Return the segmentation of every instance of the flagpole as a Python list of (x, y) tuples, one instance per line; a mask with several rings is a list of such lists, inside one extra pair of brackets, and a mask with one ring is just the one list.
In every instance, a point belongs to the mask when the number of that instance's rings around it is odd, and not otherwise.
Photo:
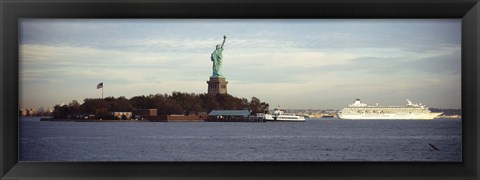
[(102, 100), (103, 98), (103, 89), (104, 89), (102, 84)]

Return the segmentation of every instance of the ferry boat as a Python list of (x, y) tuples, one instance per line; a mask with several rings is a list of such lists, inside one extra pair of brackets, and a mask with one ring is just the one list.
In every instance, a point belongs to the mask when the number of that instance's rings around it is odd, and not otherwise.
[(289, 121), (304, 122), (305, 120), (306, 119), (302, 116), (297, 116), (296, 114), (292, 113), (285, 113), (284, 110), (278, 109), (280, 108), (275, 108), (272, 113), (273, 114), (264, 114), (264, 119), (268, 121)]
[(377, 104), (372, 106), (360, 102), (360, 99), (356, 99), (353, 104), (348, 105), (337, 113), (338, 118), (343, 119), (354, 119), (358, 120), (375, 119), (390, 119), (394, 120), (407, 119), (432, 119), (442, 114), (441, 112), (431, 112), (425, 105), (412, 103), (411, 101), (407, 99), (407, 104), (404, 106), (380, 106)]

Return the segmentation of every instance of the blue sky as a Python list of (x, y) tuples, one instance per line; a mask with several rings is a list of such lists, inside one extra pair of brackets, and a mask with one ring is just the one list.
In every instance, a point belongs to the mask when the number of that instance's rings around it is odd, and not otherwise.
[(254, 96), (274, 107), (279, 106), (286, 108), (339, 109), (359, 98), (368, 104), (400, 105), (405, 104), (405, 97), (430, 107), (447, 108), (461, 108), (461, 19), (412, 19), (408, 20), (356, 19), (277, 20), (269, 19), (246, 20), (216, 19), (22, 19), (20, 25), (20, 108), (50, 107), (75, 100), (82, 102), (86, 98), (99, 98), (102, 92), (96, 89), (97, 83), (104, 82), (104, 96), (128, 97), (176, 91), (198, 93), (204, 93), (208, 90), (206, 82), (211, 74), (210, 55), (225, 34), (227, 38), (224, 53), (223, 73), (229, 82), (227, 91), (234, 96), (249, 98)]

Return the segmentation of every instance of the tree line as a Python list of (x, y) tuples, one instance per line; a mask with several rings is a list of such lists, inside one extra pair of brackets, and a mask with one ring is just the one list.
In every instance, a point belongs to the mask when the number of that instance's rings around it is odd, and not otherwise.
[(83, 118), (86, 116), (94, 116), (94, 118), (113, 118), (113, 114), (110, 112), (130, 112), (134, 109), (157, 109), (157, 115), (170, 115), (175, 114), (188, 115), (208, 113), (212, 110), (241, 110), (245, 109), (252, 110), (253, 113), (264, 113), (268, 111), (269, 105), (268, 103), (262, 102), (257, 98), (253, 97), (249, 100), (245, 98), (238, 98), (228, 94), (201, 94), (178, 92), (172, 92), (172, 94), (162, 94), (135, 96), (129, 99), (122, 96), (117, 98), (113, 97), (99, 98), (86, 98), (82, 104), (75, 100), (66, 105), (55, 105), (53, 115), (56, 118)]

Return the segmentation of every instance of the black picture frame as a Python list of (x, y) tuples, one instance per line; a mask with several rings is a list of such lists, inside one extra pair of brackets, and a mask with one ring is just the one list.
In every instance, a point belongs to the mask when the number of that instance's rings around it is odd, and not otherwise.
[[(145, 179), (149, 178), (158, 179), (299, 179), (461, 179), (480, 179), (479, 106), (479, 43), (480, 6), (477, 0), (302, 0), (298, 1), (288, 0), (193, 0), (129, 1), (53, 0), (1, 0), (0, 5), (1, 30), (0, 65), (1, 69), (0, 88), (0, 179)], [(462, 107), (463, 116), (462, 127), (462, 152), (463, 162), (157, 162), (18, 162), (18, 60), (18, 18), (272, 18), (276, 19), (283, 18), (295, 19), (302, 18), (462, 18)]]

